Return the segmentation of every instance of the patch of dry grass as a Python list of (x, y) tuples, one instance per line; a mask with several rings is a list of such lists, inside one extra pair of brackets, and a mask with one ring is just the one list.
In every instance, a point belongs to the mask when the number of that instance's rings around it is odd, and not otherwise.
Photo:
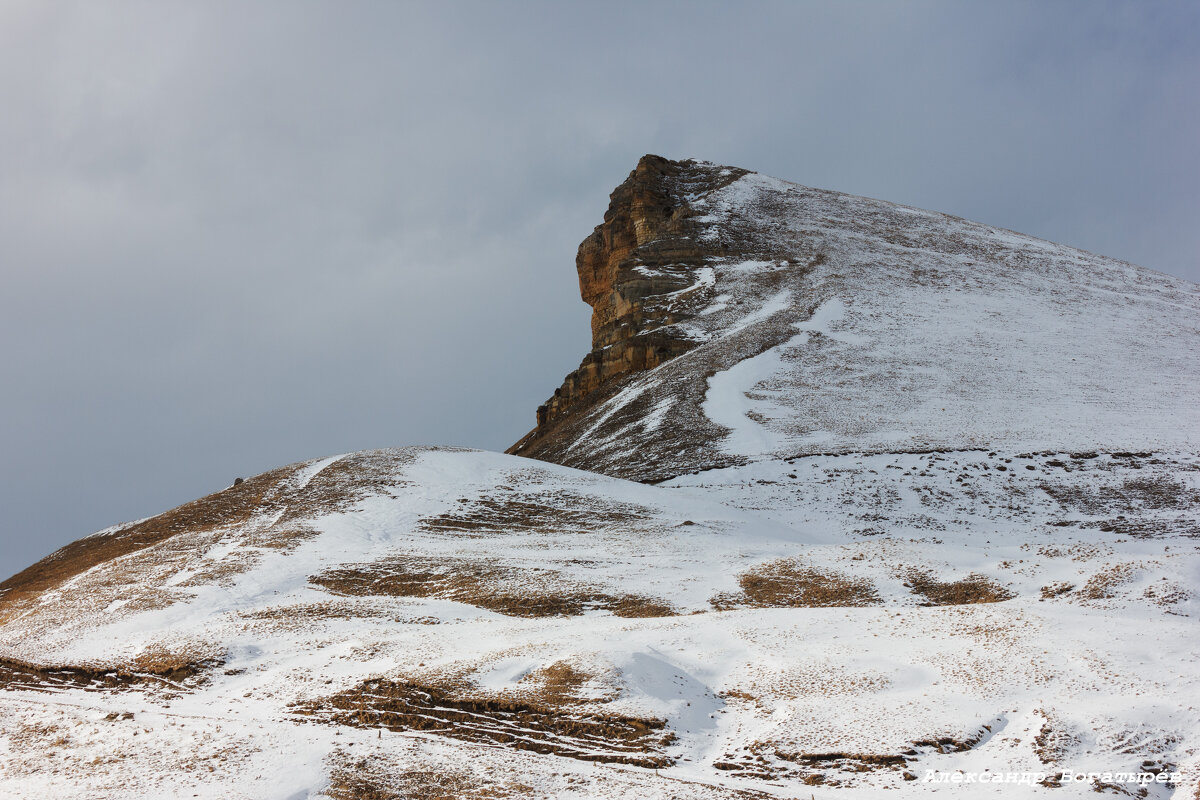
[(310, 478), (305, 487), (290, 492), (287, 505), (278, 522), (282, 527), (299, 520), (314, 519), (327, 514), (350, 511), (361, 499), (380, 494), (392, 494), (412, 484), (400, 477), (404, 468), (416, 459), (414, 452), (409, 450), (376, 450), (356, 453), (341, 458), (326, 466)]
[(0, 690), (13, 689), (52, 691), (68, 688), (76, 688), (92, 691), (122, 691), (132, 689), (164, 689), (169, 692), (190, 689), (206, 681), (210, 670), (220, 665), (221, 661), (212, 651), (204, 648), (186, 648), (176, 651), (157, 649), (143, 653), (128, 664), (107, 666), (58, 664), (38, 664), (16, 659), (0, 658)]
[(1192, 510), (1200, 506), (1200, 492), (1172, 475), (1154, 474), (1143, 477), (1128, 478), (1119, 485), (1107, 485), (1094, 488), (1070, 484), (1043, 483), (1040, 487), (1064, 508), (1091, 515), (1098, 516), (1119, 513), (1134, 513), (1149, 510)]
[(604, 501), (596, 497), (565, 491), (555, 491), (524, 495), (485, 497), (462, 503), (462, 509), (422, 519), (419, 526), (426, 530), (473, 538), (499, 533), (560, 533), (564, 531), (589, 531), (630, 525), (649, 519), (651, 510), (632, 504)]
[(1078, 597), (1084, 601), (1096, 601), (1114, 598), (1118, 587), (1131, 581), (1135, 578), (1139, 570), (1138, 566), (1131, 564), (1117, 564), (1100, 571), (1089, 578), (1078, 592)]
[(292, 706), (295, 713), (319, 722), (398, 731), (420, 731), (471, 742), (499, 744), (517, 749), (596, 762), (629, 764), (644, 767), (661, 767), (674, 763), (663, 751), (674, 738), (663, 720), (587, 712), (546, 701), (518, 700), (468, 695), (454, 685), (443, 686), (400, 680), (373, 679), (333, 696)]
[(561, 707), (568, 705), (593, 704), (608, 702), (615, 697), (616, 692), (607, 686), (599, 697), (595, 691), (590, 693), (586, 691), (589, 687), (596, 688), (597, 676), (565, 661), (560, 660), (530, 673), (522, 678), (516, 691), (505, 692), (506, 697), (518, 698), (545, 706)]
[(499, 800), (536, 797), (532, 787), (510, 780), (501, 780), (447, 768), (414, 768), (408, 763), (405, 768), (377, 754), (356, 758), (349, 751), (337, 750), (330, 757), (330, 784), (323, 795), (335, 800), (460, 800)]
[(585, 610), (602, 609), (623, 617), (649, 617), (672, 616), (677, 612), (663, 601), (632, 594), (613, 595), (573, 583), (556, 571), (542, 568), (517, 568), (458, 558), (436, 558), (395, 557), (328, 570), (309, 579), (313, 583), (342, 596), (369, 596), (374, 595), (447, 599), (512, 616), (532, 617), (581, 615)]
[(755, 741), (714, 763), (715, 768), (743, 777), (771, 780), (792, 780), (808, 785), (843, 786), (853, 784), (856, 778), (866, 773), (889, 772), (902, 774), (904, 780), (913, 780), (912, 773), (906, 771), (910, 761), (919, 759), (925, 753), (959, 753), (974, 749), (992, 729), (992, 725), (983, 725), (974, 731), (953, 735), (939, 734), (914, 741), (900, 753), (879, 753), (832, 750), (821, 752), (799, 752), (791, 749), (786, 743), (775, 741)]
[(905, 584), (912, 592), (926, 599), (920, 605), (929, 606), (954, 605), (1000, 602), (1014, 598), (1015, 593), (988, 577), (974, 572), (965, 578), (955, 581), (939, 581), (928, 573), (915, 569), (910, 569), (906, 574)]
[(1075, 584), (1065, 581), (1060, 581), (1041, 587), (1040, 592), (1041, 595), (1040, 600), (1047, 600), (1056, 598), (1071, 591), (1075, 588)]
[(0, 607), (20, 603), (87, 571), (96, 565), (138, 552), (182, 533), (199, 533), (247, 521), (256, 513), (276, 507), (280, 500), (280, 488), (297, 467), (285, 467), (268, 472), (216, 493), (183, 505), (150, 519), (123, 527), (111, 532), (77, 540), (0, 583)]
[(865, 579), (853, 578), (831, 571), (823, 571), (805, 565), (794, 559), (783, 559), (763, 564), (739, 576), (740, 593), (725, 593), (712, 598), (711, 603), (718, 611), (741, 607), (770, 608), (818, 607), (848, 607), (873, 605), (879, 602), (878, 594), (871, 582)]
[(1162, 582), (1145, 588), (1142, 597), (1161, 607), (1169, 610), (1175, 605), (1186, 602), (1191, 599), (1193, 592), (1184, 585), (1172, 582)]

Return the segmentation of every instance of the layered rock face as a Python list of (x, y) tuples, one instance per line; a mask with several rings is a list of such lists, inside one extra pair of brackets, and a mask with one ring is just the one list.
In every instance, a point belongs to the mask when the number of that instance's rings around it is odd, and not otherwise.
[(686, 311), (655, 301), (675, 293), (685, 292), (696, 283), (696, 271), (711, 253), (698, 245), (699, 231), (689, 199), (725, 186), (740, 178), (746, 171), (687, 161), (671, 161), (655, 155), (645, 155), (623, 184), (614, 189), (604, 220), (580, 245), (576, 261), (582, 299), (592, 307), (592, 348), (576, 371), (567, 376), (559, 390), (537, 410), (537, 427), (523, 442), (533, 441), (551, 424), (607, 383), (627, 374), (652, 368), (688, 350), (695, 343), (663, 328), (687, 319)]

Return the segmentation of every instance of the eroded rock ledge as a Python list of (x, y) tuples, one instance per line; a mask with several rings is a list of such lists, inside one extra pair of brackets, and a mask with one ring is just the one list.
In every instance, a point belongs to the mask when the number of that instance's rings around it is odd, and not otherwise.
[(691, 202), (742, 177), (747, 171), (693, 161), (673, 161), (654, 155), (645, 155), (623, 183), (612, 192), (604, 220), (579, 246), (576, 262), (582, 299), (592, 307), (592, 348), (576, 371), (570, 373), (551, 398), (537, 409), (537, 427), (507, 452), (517, 453), (541, 437), (556, 420), (586, 404), (586, 400), (606, 384), (625, 375), (652, 368), (690, 349), (696, 344), (669, 327), (687, 318), (686, 314), (656, 300), (687, 289), (697, 282), (696, 271), (715, 250), (702, 245)]

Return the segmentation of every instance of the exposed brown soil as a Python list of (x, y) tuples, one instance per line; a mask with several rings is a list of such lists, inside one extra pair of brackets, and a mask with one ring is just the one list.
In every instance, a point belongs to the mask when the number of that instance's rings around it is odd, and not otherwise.
[(1054, 599), (1075, 589), (1075, 584), (1063, 581), (1051, 584), (1041, 587), (1040, 591), (1042, 600)]
[(207, 680), (207, 672), (221, 663), (217, 660), (186, 662), (164, 655), (150, 657), (129, 667), (114, 668), (62, 665), (38, 665), (15, 659), (0, 658), (0, 690), (30, 690), (48, 692), (66, 689), (83, 689), (89, 691), (123, 691), (133, 689), (167, 689), (176, 690), (193, 688)]
[(1155, 516), (1129, 517), (1122, 515), (1112, 518), (1082, 522), (1077, 524), (1084, 529), (1097, 529), (1103, 532), (1143, 539), (1183, 537), (1200, 538), (1200, 520), (1195, 512), (1176, 516)]
[(956, 605), (1001, 602), (1013, 598), (1016, 594), (986, 576), (975, 573), (957, 581), (943, 582), (937, 580), (929, 574), (915, 569), (907, 571), (905, 585), (909, 587), (913, 593), (925, 598), (924, 606)]
[[(530, 703), (537, 706), (558, 708), (590, 706), (594, 707), (611, 702), (620, 696), (621, 690), (612, 673), (596, 675), (582, 666), (559, 660), (527, 674), (514, 685), (506, 688), (497, 694), (494, 699)], [(463, 692), (469, 692), (472, 685), (464, 681), (456, 685)], [(440, 682), (443, 686), (454, 677), (448, 676)]]
[(939, 753), (948, 753), (965, 752), (977, 746), (992, 729), (992, 725), (983, 725), (970, 735), (958, 736), (940, 736), (914, 741), (910, 750), (906, 751), (904, 755), (911, 757), (918, 754), (919, 749), (924, 749)]
[(586, 698), (581, 695), (583, 687), (593, 679), (592, 675), (562, 661), (558, 661), (548, 666), (533, 672), (523, 678), (520, 683), (529, 685), (540, 703), (556, 706), (584, 702), (597, 702), (600, 698)]
[(783, 559), (761, 565), (739, 576), (740, 593), (725, 593), (712, 598), (712, 605), (720, 611), (740, 607), (772, 608), (868, 606), (878, 603), (879, 599), (874, 586), (866, 579), (851, 578), (834, 572), (824, 572), (804, 566), (792, 559)]
[(495, 800), (533, 796), (531, 788), (520, 784), (502, 783), (445, 770), (397, 770), (381, 759), (368, 757), (353, 761), (346, 752), (336, 753), (335, 764), (330, 774), (330, 784), (324, 793), (335, 800), (458, 800), (462, 799)]
[(727, 756), (713, 763), (714, 768), (732, 773), (738, 777), (765, 780), (796, 780), (807, 785), (826, 785), (835, 786), (844, 783), (843, 776), (882, 770), (904, 770), (909, 762), (901, 755), (835, 752), (821, 753), (788, 753), (766, 743), (756, 742), (743, 752)]
[(973, 749), (993, 728), (989, 725), (983, 725), (977, 731), (965, 736), (939, 736), (915, 741), (901, 753), (861, 753), (838, 751), (808, 753), (791, 751), (771, 742), (756, 741), (735, 754), (729, 754), (712, 765), (717, 769), (730, 772), (740, 777), (768, 780), (797, 780), (807, 785), (823, 785), (836, 786), (846, 783), (846, 778), (857, 774), (881, 771), (905, 772), (910, 762), (929, 752), (940, 753), (964, 752)]
[(635, 505), (604, 502), (594, 497), (565, 492), (555, 492), (509, 498), (485, 497), (467, 504), (460, 510), (422, 519), (419, 525), (424, 529), (472, 537), (494, 533), (559, 532), (566, 530), (592, 530), (635, 523), (650, 516), (650, 510)]
[(627, 594), (608, 599), (600, 607), (611, 611), (615, 616), (629, 618), (653, 618), (674, 616), (679, 613), (674, 607), (664, 601), (640, 595)]
[(512, 616), (531, 617), (581, 615), (585, 610), (602, 609), (624, 617), (657, 617), (675, 615), (675, 611), (663, 601), (636, 595), (614, 595), (574, 585), (554, 570), (535, 568), (520, 569), (491, 565), (465, 559), (397, 558), (329, 570), (310, 578), (311, 582), (338, 594), (349, 596), (381, 595), (449, 599)]
[(357, 619), (384, 619), (398, 622), (409, 621), (413, 622), (424, 621), (419, 619), (407, 620), (393, 612), (376, 608), (367, 608), (349, 601), (327, 601), (323, 602), (273, 606), (252, 611), (238, 612), (237, 618), (251, 622), (266, 621), (271, 623), (273, 627), (303, 627), (315, 621)]
[(663, 720), (590, 713), (533, 702), (461, 697), (456, 690), (404, 681), (372, 680), (329, 698), (295, 705), (294, 712), (320, 722), (399, 731), (420, 731), (472, 742), (496, 743), (518, 749), (596, 762), (629, 764), (644, 767), (664, 767), (674, 762), (664, 751), (674, 738)]
[[(477, 771), (473, 775), (461, 770), (414, 767), (409, 761), (401, 762), (374, 754), (354, 759), (352, 752), (338, 751), (331, 758), (330, 786), (324, 792), (334, 800), (513, 800), (519, 798), (537, 798), (541, 800), (552, 800), (556, 795), (553, 790), (538, 790), (516, 779), (506, 779)], [(675, 798), (737, 798), (741, 800), (768, 800), (775, 796), (755, 791), (700, 784), (677, 778), (656, 775), (652, 778), (660, 795), (664, 786), (673, 787), (668, 796)], [(573, 796), (578, 795), (582, 787), (607, 784), (613, 775), (597, 775), (593, 778), (577, 773), (565, 776), (566, 784), (574, 789)], [(636, 774), (624, 773), (627, 777), (637, 779)], [(635, 796), (622, 791), (622, 796)]]

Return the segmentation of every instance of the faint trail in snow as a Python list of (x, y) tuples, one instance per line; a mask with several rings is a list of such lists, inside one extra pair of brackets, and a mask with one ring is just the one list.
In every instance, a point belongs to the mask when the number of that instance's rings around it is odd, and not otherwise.
[(340, 454), (313, 463), (305, 468), (298, 470), (293, 479), (295, 490), (301, 490), (307, 487), (311, 480), (328, 467), (344, 458), (347, 454)]

